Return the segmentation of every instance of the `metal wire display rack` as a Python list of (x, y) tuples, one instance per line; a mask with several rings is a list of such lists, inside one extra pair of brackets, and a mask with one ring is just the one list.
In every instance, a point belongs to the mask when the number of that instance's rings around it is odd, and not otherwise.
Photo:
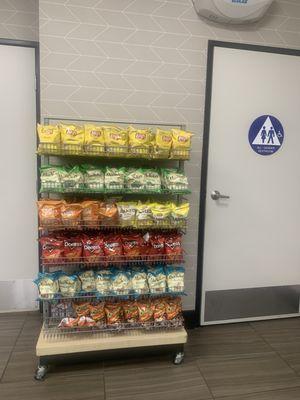
[(148, 255), (132, 256), (132, 257), (124, 255), (116, 256), (100, 256), (91, 260), (83, 257), (77, 258), (71, 258), (61, 257), (56, 259), (50, 258), (41, 258), (42, 264), (44, 267), (59, 266), (73, 266), (94, 267), (114, 265), (124, 265), (165, 264), (175, 265), (184, 263), (184, 259), (183, 254), (174, 255), (160, 254), (155, 254), (153, 255)]
[(66, 144), (56, 143), (47, 143), (39, 142), (37, 153), (43, 155), (70, 156), (110, 158), (136, 158), (150, 160), (160, 159), (181, 160), (189, 160), (190, 156), (190, 149), (173, 149), (169, 152), (158, 155), (153, 152), (152, 148), (141, 147), (119, 146), (89, 145)]
[[(54, 357), (64, 355), (89, 353), (93, 351), (115, 350), (148, 347), (155, 348), (155, 346), (173, 348), (176, 352), (174, 363), (179, 364), (183, 359), (183, 348), (187, 335), (184, 329), (182, 317), (169, 321), (150, 321), (142, 323), (129, 324), (123, 322), (112, 326), (100, 324), (92, 327), (59, 328), (58, 324), (62, 320), (52, 315), (51, 306), (58, 306), (63, 310), (66, 305), (75, 301), (86, 301), (92, 303), (106, 300), (113, 301), (119, 301), (123, 299), (148, 298), (164, 296), (168, 297), (185, 295), (183, 288), (177, 292), (171, 292), (167, 290), (159, 293), (107, 293), (103, 294), (95, 293), (76, 293), (76, 297), (69, 298), (56, 294), (49, 298), (40, 298), (43, 310), (44, 324), (36, 348), (39, 364), (35, 377), (37, 379), (43, 379), (47, 372), (47, 365)], [(147, 160), (152, 165), (158, 161), (159, 166), (166, 160), (168, 165), (177, 163), (179, 170), (184, 171), (184, 161), (190, 158), (190, 150), (178, 150), (174, 149), (170, 152), (155, 154), (152, 148), (129, 147), (125, 146), (64, 145), (60, 143), (38, 143), (38, 165), (50, 165), (53, 157), (73, 157), (73, 164), (78, 162), (77, 158), (92, 157), (98, 162), (110, 159), (123, 159), (126, 167), (126, 160)], [(37, 191), (42, 194), (42, 199), (49, 198), (52, 193), (60, 197), (88, 195), (92, 198), (109, 195), (134, 196), (146, 195), (152, 199), (162, 195), (167, 199), (176, 196), (178, 204), (182, 196), (190, 193), (186, 186), (169, 189), (162, 187), (127, 188), (112, 186), (106, 188), (100, 185), (94, 185), (90, 186), (82, 184), (75, 186), (66, 181), (66, 185), (41, 182), (39, 173), (37, 185)], [(111, 258), (104, 257), (94, 260), (78, 259), (74, 260), (66, 259), (47, 260), (42, 258), (42, 252), (40, 252), (40, 272), (44, 272), (52, 268), (64, 268), (68, 271), (73, 271), (87, 267), (132, 265), (183, 264), (183, 255), (168, 257), (164, 255), (143, 255), (135, 257), (122, 256)], [(124, 226), (115, 221), (111, 224), (103, 221), (84, 221), (80, 220), (69, 224), (65, 221), (58, 220), (54, 221), (40, 221), (39, 237), (53, 230), (75, 230), (94, 229), (103, 231), (125, 229), (134, 229), (147, 230), (151, 229), (186, 230), (186, 221), (163, 220), (155, 223), (148, 221)], [(57, 118), (46, 118), (43, 123), (56, 125), (62, 123), (69, 123), (82, 125), (86, 123), (94, 123), (98, 125), (116, 124), (122, 126), (132, 125), (140, 128), (152, 126), (167, 130), (173, 128), (185, 129), (184, 125), (164, 124), (143, 124), (94, 121), (79, 121)], [(127, 165), (133, 165), (131, 161)]]

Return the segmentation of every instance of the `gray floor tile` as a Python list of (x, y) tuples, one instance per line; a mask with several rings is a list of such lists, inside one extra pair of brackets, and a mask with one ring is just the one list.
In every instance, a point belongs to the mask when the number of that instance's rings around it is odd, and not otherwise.
[(186, 357), (201, 358), (209, 358), (232, 357), (233, 355), (240, 356), (251, 354), (271, 353), (273, 351), (269, 345), (247, 324), (238, 324), (234, 325), (223, 325), (204, 327), (193, 330), (189, 333), (188, 342), (185, 349)]
[(275, 354), (264, 354), (238, 358), (214, 360), (196, 360), (204, 377), (214, 396), (218, 397), (236, 395), (295, 387), (300, 387), (300, 377), (295, 374), (280, 357)]
[(148, 400), (152, 399), (161, 400), (165, 400), (169, 399), (176, 400), (181, 400), (187, 397), (191, 400), (211, 399), (210, 393), (196, 364), (187, 363), (179, 366), (150, 368), (141, 368), (125, 370), (105, 371), (104, 375), (105, 379), (106, 400)]
[(6, 383), (1, 383), (0, 386), (1, 394), (5, 400), (87, 400), (104, 400), (104, 391), (103, 376), (87, 376), (89, 375), (72, 377), (49, 375), (47, 379), (44, 382), (26, 381)]
[(30, 381), (33, 379), (35, 371), (37, 366), (38, 361), (31, 349), (26, 351), (18, 352), (12, 352), (9, 362), (6, 368), (2, 377), (2, 383), (9, 382), (13, 382)]
[(261, 393), (257, 393), (248, 395), (243, 395), (224, 397), (219, 397), (215, 399), (222, 400), (276, 400), (299, 400), (300, 398), (300, 388), (293, 388), (291, 389), (287, 389), (275, 391), (270, 391)]

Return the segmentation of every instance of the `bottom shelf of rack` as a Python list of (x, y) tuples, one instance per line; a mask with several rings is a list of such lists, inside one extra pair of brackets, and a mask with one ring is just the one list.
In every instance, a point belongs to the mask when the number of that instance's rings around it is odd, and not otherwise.
[(122, 349), (129, 348), (148, 347), (157, 346), (186, 344), (187, 338), (187, 331), (182, 327), (174, 330), (165, 330), (151, 331), (135, 330), (127, 331), (120, 333), (101, 333), (74, 335), (70, 334), (56, 339), (46, 339), (42, 328), (36, 347), (36, 354), (38, 357), (86, 352)]

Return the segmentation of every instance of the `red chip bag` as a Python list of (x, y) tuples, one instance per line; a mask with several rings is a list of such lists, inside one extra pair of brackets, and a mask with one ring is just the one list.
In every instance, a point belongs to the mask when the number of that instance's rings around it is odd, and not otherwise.
[(139, 300), (141, 301), (137, 301), (137, 304), (139, 316), (139, 321), (141, 322), (145, 322), (149, 321), (153, 319), (154, 308), (150, 301), (148, 300)]
[(112, 235), (107, 235), (104, 240), (104, 253), (108, 260), (113, 260), (122, 255), (123, 255), (123, 249), (121, 237), (119, 235), (115, 235), (111, 234)]
[(42, 258), (48, 262), (59, 262), (60, 259), (62, 259), (64, 249), (63, 240), (50, 236), (46, 236), (48, 237), (41, 237), (40, 241), (42, 248)]
[(104, 303), (100, 303), (96, 305), (90, 305), (89, 307), (90, 311), (90, 315), (93, 320), (97, 322), (105, 320), (105, 314)]
[(99, 262), (103, 256), (103, 238), (100, 236), (90, 237), (85, 235), (82, 237), (83, 251), (83, 256), (87, 262)]
[(148, 254), (151, 255), (160, 255), (165, 253), (165, 237), (159, 234), (153, 234), (155, 235), (150, 234), (149, 241), (149, 247)]
[(105, 306), (105, 312), (107, 320), (107, 325), (119, 323), (122, 321), (122, 311), (121, 304), (119, 303), (106, 303)]
[(84, 302), (82, 303), (73, 303), (73, 307), (76, 313), (77, 317), (88, 316), (90, 313), (90, 304), (88, 302)]
[(122, 240), (124, 256), (125, 255), (129, 257), (134, 257), (138, 256), (142, 254), (143, 243), (143, 239), (141, 235), (137, 234), (124, 234), (126, 235), (122, 235)]
[(165, 249), (166, 257), (168, 261), (175, 261), (182, 256), (183, 251), (182, 246), (182, 236), (179, 234), (171, 234), (166, 236), (165, 241)]
[(82, 244), (82, 240), (80, 236), (70, 236), (68, 237), (64, 237), (63, 241), (64, 245), (64, 257), (69, 261), (75, 261), (82, 257), (82, 250), (83, 246)]

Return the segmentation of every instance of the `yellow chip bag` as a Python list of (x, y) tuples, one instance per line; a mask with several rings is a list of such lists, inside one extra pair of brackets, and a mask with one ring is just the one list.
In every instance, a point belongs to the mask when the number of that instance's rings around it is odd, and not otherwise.
[(144, 148), (149, 148), (151, 141), (152, 137), (152, 133), (150, 129), (136, 129), (132, 127), (128, 127), (129, 144), (131, 148), (133, 148), (137, 147)]
[(172, 134), (172, 148), (175, 149), (190, 149), (191, 145), (191, 137), (193, 136), (192, 133), (178, 129), (173, 129), (171, 130)]
[(170, 215), (171, 211), (171, 203), (153, 203), (151, 206), (151, 207), (153, 218), (156, 222), (160, 222), (161, 221), (165, 223), (168, 223), (168, 219)]
[(60, 132), (58, 126), (54, 125), (45, 125), (37, 124), (37, 128), (39, 139), (41, 143), (60, 143), (61, 137)]
[(170, 150), (172, 145), (172, 132), (170, 131), (163, 130), (158, 128), (154, 137), (153, 142), (154, 157), (169, 157)]
[(85, 144), (88, 145), (101, 145), (101, 147), (104, 147), (104, 133), (102, 127), (100, 126), (90, 124), (86, 124), (84, 127)]
[(107, 153), (108, 152), (116, 154), (114, 155), (126, 154), (128, 149), (127, 150), (128, 142), (128, 134), (127, 130), (114, 126), (103, 126), (102, 129), (103, 129), (106, 148)]
[(187, 219), (189, 212), (190, 205), (188, 202), (177, 205), (173, 203), (172, 202), (172, 207), (171, 212), (172, 218), (177, 219)]
[(64, 124), (60, 125), (60, 129), (62, 142), (63, 144), (67, 144), (82, 145), (84, 142), (84, 131), (83, 127), (75, 125), (62, 125)]

